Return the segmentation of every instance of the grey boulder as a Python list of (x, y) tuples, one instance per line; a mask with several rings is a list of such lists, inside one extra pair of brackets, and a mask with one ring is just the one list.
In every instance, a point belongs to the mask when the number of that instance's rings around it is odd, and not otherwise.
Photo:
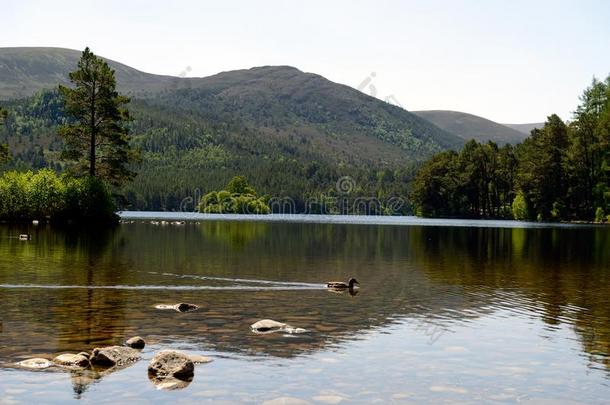
[(136, 336), (131, 338), (126, 341), (126, 345), (132, 348), (137, 349), (142, 349), (145, 347), (145, 343), (144, 339), (139, 336)]
[(34, 369), (43, 369), (48, 368), (54, 365), (53, 362), (47, 359), (41, 358), (30, 358), (32, 359), (27, 359), (16, 363), (16, 365), (23, 368)]
[(148, 371), (149, 377), (158, 379), (169, 378), (174, 378), (186, 381), (192, 380), (194, 373), (194, 363), (189, 356), (181, 352), (173, 350), (165, 350), (156, 354), (151, 360), (148, 367)]
[(111, 347), (95, 348), (93, 351), (90, 360), (92, 365), (106, 367), (123, 366), (134, 362), (140, 359), (140, 352), (137, 350), (130, 347), (118, 346), (109, 346)]
[(60, 366), (69, 367), (87, 367), (89, 364), (89, 359), (85, 355), (81, 354), (75, 354), (67, 353), (56, 356), (53, 360), (53, 363)]

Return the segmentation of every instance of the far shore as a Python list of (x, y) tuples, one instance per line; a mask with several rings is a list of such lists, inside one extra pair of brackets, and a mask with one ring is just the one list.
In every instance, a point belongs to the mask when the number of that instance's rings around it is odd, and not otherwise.
[(268, 214), (264, 215), (244, 214), (209, 214), (190, 212), (138, 211), (121, 211), (117, 213), (123, 221), (142, 221), (157, 222), (161, 224), (175, 222), (232, 221), (259, 222), (310, 223), (319, 224), (342, 224), (365, 225), (425, 226), (483, 227), (494, 228), (549, 228), (605, 226), (603, 224), (585, 223), (545, 223), (508, 220), (464, 219), (424, 218), (413, 216), (388, 216), (344, 215), (296, 214)]

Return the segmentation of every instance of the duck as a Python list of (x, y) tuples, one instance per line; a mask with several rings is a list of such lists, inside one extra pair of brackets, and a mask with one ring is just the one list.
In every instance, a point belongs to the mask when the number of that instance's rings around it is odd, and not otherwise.
[(346, 289), (353, 290), (355, 284), (361, 284), (354, 278), (350, 278), (347, 283), (343, 282), (336, 281), (332, 281), (327, 283), (327, 288), (332, 289)]

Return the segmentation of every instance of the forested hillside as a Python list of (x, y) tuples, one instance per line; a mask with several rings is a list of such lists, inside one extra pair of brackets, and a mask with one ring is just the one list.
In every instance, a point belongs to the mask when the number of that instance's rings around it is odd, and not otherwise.
[[(406, 195), (407, 185), (414, 172), (415, 160), (404, 159), (402, 163), (397, 159), (389, 163), (375, 162), (371, 156), (355, 156), (346, 152), (333, 154), (329, 145), (319, 145), (298, 136), (250, 126), (240, 121), (224, 120), (189, 109), (164, 107), (159, 101), (133, 100), (130, 106), (134, 118), (130, 125), (134, 144), (142, 150), (142, 160), (136, 179), (121, 190), (132, 209), (175, 210), (193, 208), (196, 203), (181, 207), (181, 202), (189, 196), (196, 200), (209, 191), (221, 188), (235, 175), (245, 175), (263, 195), (289, 197), (295, 199), (297, 210), (303, 210), (305, 200), (323, 193), (330, 195), (336, 194), (336, 182), (340, 177), (348, 175), (353, 178), (356, 186), (352, 195)], [(28, 99), (4, 103), (9, 112), (4, 129), (0, 133), (0, 143), (7, 142), (13, 158), (4, 170), (50, 167), (62, 171), (63, 165), (60, 156), (62, 140), (56, 136), (57, 127), (66, 121), (57, 92), (42, 92)], [(371, 139), (371, 149), (377, 144), (386, 147), (382, 141)]]
[[(262, 195), (293, 198), (297, 211), (303, 211), (307, 198), (336, 193), (336, 181), (343, 176), (353, 177), (354, 189), (349, 191), (351, 197), (405, 195), (416, 164), (445, 149), (461, 147), (463, 140), (404, 110), (322, 77), (285, 66), (270, 66), (222, 73), (208, 78), (189, 79), (150, 75), (110, 61), (116, 72), (118, 87), (133, 95), (129, 108), (133, 119), (129, 125), (133, 143), (142, 150), (142, 161), (136, 179), (119, 190), (126, 198), (127, 206), (133, 209), (164, 210), (193, 209), (200, 197), (209, 191), (220, 189), (235, 175), (245, 175)], [(52, 168), (62, 170), (60, 155), (63, 146), (56, 128), (66, 121), (57, 91), (44, 90), (26, 98), (2, 102), (8, 111), (6, 125), (0, 134), (0, 143), (8, 143), (13, 159), (4, 169)], [(78, 57), (77, 52), (52, 48), (0, 48), (0, 75), (13, 83), (17, 81), (24, 92), (40, 88), (55, 88), (74, 66)]]

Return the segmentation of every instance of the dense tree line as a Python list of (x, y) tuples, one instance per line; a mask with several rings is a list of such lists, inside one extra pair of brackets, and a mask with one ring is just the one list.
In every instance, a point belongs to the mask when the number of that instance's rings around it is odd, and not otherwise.
[(481, 144), (474, 141), (468, 142), (460, 152), (448, 151), (437, 154), (423, 164), (414, 181), (412, 196), (418, 215), (429, 216), (487, 218), (513, 218), (521, 220), (556, 221), (589, 220), (604, 221), (610, 216), (610, 77), (604, 81), (595, 80), (585, 92), (571, 122), (565, 123), (556, 115), (549, 116), (543, 128), (535, 129), (525, 141), (515, 147), (508, 145), (500, 148), (494, 143)]
[(236, 176), (230, 181), (225, 189), (218, 191), (213, 191), (203, 196), (197, 209), (201, 212), (206, 213), (231, 214), (229, 213), (244, 214), (269, 214), (271, 210), (268, 203), (270, 197), (258, 197), (256, 191), (247, 181), (245, 177), (241, 176)]
[(42, 169), (35, 173), (31, 171), (22, 172), (10, 171), (0, 176), (0, 221), (28, 221), (35, 220), (56, 222), (61, 221), (113, 222), (117, 219), (115, 213), (116, 207), (112, 197), (101, 180), (91, 177), (83, 177), (77, 178), (66, 175), (59, 175), (51, 169)]

